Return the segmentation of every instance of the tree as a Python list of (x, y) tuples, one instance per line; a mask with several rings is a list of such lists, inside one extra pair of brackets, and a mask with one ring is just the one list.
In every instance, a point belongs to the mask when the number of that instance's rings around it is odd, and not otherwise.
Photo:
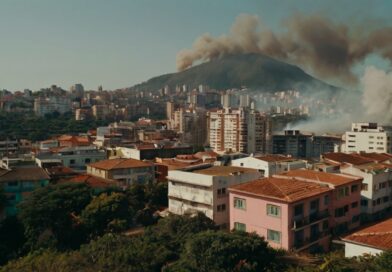
[(255, 234), (251, 234), (243, 232), (239, 232), (229, 233), (221, 231), (205, 231), (197, 234), (187, 241), (183, 252), (179, 261), (171, 268), (169, 266), (168, 271), (198, 271), (203, 272), (216, 271), (266, 271), (273, 265), (275, 254), (273, 250), (269, 248), (263, 238)]
[(0, 265), (5, 264), (9, 260), (13, 258), (17, 257), (22, 253), (22, 249), (25, 242), (24, 231), (23, 225), (21, 223), (17, 218), (13, 216), (9, 216), (0, 222)]
[(391, 251), (386, 251), (382, 253), (376, 257), (375, 262), (377, 269), (377, 271), (381, 272), (385, 272), (392, 271), (392, 251), (390, 250)]
[(1, 213), (4, 208), (6, 204), (7, 199), (3, 189), (4, 188), (0, 187), (0, 215)]
[(148, 185), (147, 190), (147, 194), (146, 198), (149, 200), (148, 205), (152, 207), (158, 208), (163, 207), (168, 207), (168, 184), (166, 183), (157, 183), (159, 184), (154, 184)]
[(126, 195), (128, 199), (129, 204), (135, 209), (133, 210), (140, 210), (144, 208), (147, 201), (146, 194), (145, 190), (146, 190), (145, 186), (140, 184), (132, 184), (126, 191)]
[(27, 239), (27, 246), (31, 249), (38, 248), (42, 246), (54, 246), (59, 249), (77, 248), (84, 241), (85, 237), (77, 216), (91, 200), (92, 191), (86, 184), (57, 184), (38, 189), (32, 192), (30, 196), (20, 204), (20, 210), (19, 217), (23, 224), (25, 229), (25, 235)]
[(109, 194), (103, 193), (93, 199), (85, 208), (82, 212), (81, 217), (81, 221), (87, 228), (91, 234), (95, 235), (101, 235), (105, 232), (110, 231), (119, 231), (123, 230), (128, 227), (131, 222), (135, 212), (129, 204), (126, 195), (122, 193), (115, 193)]

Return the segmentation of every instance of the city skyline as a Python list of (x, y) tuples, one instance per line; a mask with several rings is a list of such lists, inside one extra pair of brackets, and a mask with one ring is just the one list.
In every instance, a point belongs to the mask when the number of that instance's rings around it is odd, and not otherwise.
[[(281, 1), (277, 3), (269, 1), (228, 1), (223, 5), (217, 1), (212, 2), (170, 1), (161, 2), (151, 1), (136, 2), (122, 1), (109, 2), (103, 1), (69, 1), (65, 2), (41, 0), (32, 2), (24, 1), (6, 1), (0, 2), (0, 37), (2, 41), (0, 77), (0, 88), (14, 91), (28, 88), (34, 90), (56, 84), (67, 89), (72, 85), (80, 82), (88, 89), (96, 89), (100, 84), (106, 89), (129, 87), (155, 76), (176, 71), (176, 53), (185, 48), (190, 48), (197, 37), (205, 33), (218, 36), (227, 32), (237, 16), (244, 13), (257, 15), (261, 21), (276, 31), (280, 31), (285, 19), (298, 12), (305, 14), (322, 13), (339, 22), (352, 22), (356, 23), (362, 19), (367, 20), (389, 22), (388, 11), (392, 3), (387, 1), (357, 1), (349, 9), (345, 8), (351, 1), (337, 1), (332, 5), (323, 1)], [(354, 69), (360, 74), (365, 64), (373, 64), (384, 68), (389, 66), (387, 62), (378, 57), (371, 56)], [(312, 74), (311, 70), (303, 69), (308, 73)]]

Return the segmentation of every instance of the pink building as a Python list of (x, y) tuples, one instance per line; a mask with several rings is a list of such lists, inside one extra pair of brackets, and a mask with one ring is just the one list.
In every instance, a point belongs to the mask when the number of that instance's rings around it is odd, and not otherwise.
[(255, 232), (266, 239), (272, 247), (281, 248), (288, 250), (317, 250), (321, 247), (326, 250), (328, 249), (330, 240), (329, 222), (330, 206), (333, 190), (326, 185), (303, 181), (292, 178), (282, 178), (270, 177), (234, 186), (229, 189), (230, 209), (230, 228), (250, 232)]
[(283, 174), (234, 186), (229, 189), (230, 197), (230, 228), (234, 229), (257, 233), (265, 238), (273, 247), (299, 251), (316, 251), (321, 249), (328, 250), (332, 234), (339, 234), (359, 226), (361, 178), (347, 175), (333, 174), (301, 169), (287, 172)]
[(363, 178), (345, 174), (335, 174), (302, 169), (296, 169), (282, 174), (281, 177), (290, 177), (305, 181), (326, 185), (333, 189), (333, 195), (330, 202), (331, 206), (331, 217), (330, 224), (332, 228), (333, 234), (338, 235), (359, 227), (360, 223), (360, 212), (361, 190)]

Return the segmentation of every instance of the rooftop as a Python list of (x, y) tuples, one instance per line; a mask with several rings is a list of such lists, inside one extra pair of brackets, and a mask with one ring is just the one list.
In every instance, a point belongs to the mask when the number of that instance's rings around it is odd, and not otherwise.
[(288, 156), (276, 154), (266, 154), (268, 155), (256, 156), (254, 158), (264, 161), (271, 162), (279, 162), (288, 161), (292, 161), (297, 160), (293, 158)]
[(232, 186), (229, 190), (235, 192), (243, 192), (263, 197), (271, 198), (279, 200), (290, 203), (299, 201), (304, 199), (322, 194), (333, 190), (326, 186), (310, 182), (303, 181), (293, 178), (289, 179), (285, 178), (270, 177)]
[(297, 170), (293, 170), (277, 175), (278, 176), (285, 176), (308, 181), (313, 182), (319, 182), (324, 183), (331, 184), (334, 186), (338, 186), (362, 180), (362, 178), (345, 174), (329, 173), (311, 170), (303, 169), (295, 169)]
[(97, 177), (87, 174), (81, 174), (70, 179), (62, 181), (62, 182), (81, 183), (85, 183), (89, 186), (93, 188), (112, 187), (119, 186), (119, 182), (118, 182), (114, 180)]
[(32, 167), (25, 167), (15, 168), (6, 172), (3, 172), (0, 177), (0, 182), (19, 181), (33, 181), (48, 180), (50, 179), (49, 175), (45, 172), (45, 170), (39, 167), (34, 166)]
[(338, 152), (334, 153), (326, 153), (322, 155), (324, 159), (330, 160), (334, 162), (343, 163), (348, 163), (354, 165), (360, 165), (374, 162), (374, 160), (365, 156), (357, 154), (349, 154)]
[(249, 173), (255, 173), (259, 172), (255, 169), (246, 168), (242, 167), (226, 166), (213, 166), (211, 167), (202, 169), (198, 169), (191, 172), (195, 173), (213, 176), (231, 176), (236, 174)]
[(153, 164), (149, 162), (143, 161), (138, 160), (129, 158), (130, 159), (120, 158), (116, 158), (118, 159), (114, 159), (104, 160), (89, 164), (90, 167), (96, 168), (104, 170), (122, 169), (133, 168), (148, 167), (153, 166)]
[(383, 221), (361, 229), (348, 235), (342, 238), (343, 240), (376, 248), (384, 250), (392, 250), (392, 218), (388, 219)]

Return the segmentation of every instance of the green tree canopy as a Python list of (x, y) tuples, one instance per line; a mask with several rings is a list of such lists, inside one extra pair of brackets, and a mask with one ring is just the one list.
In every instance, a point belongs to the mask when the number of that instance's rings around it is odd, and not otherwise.
[(32, 249), (39, 247), (48, 243), (60, 249), (74, 248), (78, 247), (83, 240), (84, 235), (80, 224), (77, 220), (77, 216), (91, 200), (92, 194), (91, 188), (84, 184), (57, 184), (38, 189), (32, 192), (29, 198), (28, 198), (19, 205), (20, 211), (19, 216), (25, 228), (25, 235), (27, 239), (27, 246)]

